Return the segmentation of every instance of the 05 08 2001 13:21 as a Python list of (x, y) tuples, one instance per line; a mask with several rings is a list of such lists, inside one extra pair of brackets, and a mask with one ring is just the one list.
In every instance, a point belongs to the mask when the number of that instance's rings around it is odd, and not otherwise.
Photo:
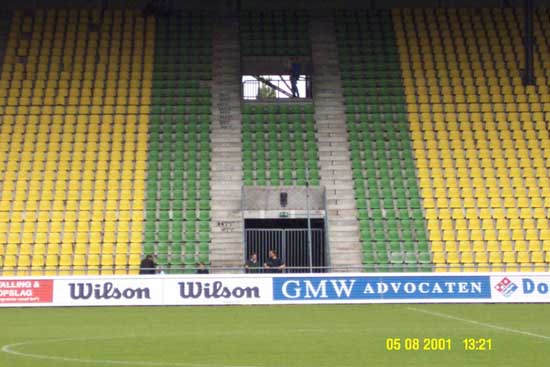
[(420, 338), (414, 337), (412, 338), (387, 338), (385, 342), (385, 347), (387, 351), (402, 351), (400, 350), (409, 351), (447, 351), (452, 350), (452, 340), (449, 338)]

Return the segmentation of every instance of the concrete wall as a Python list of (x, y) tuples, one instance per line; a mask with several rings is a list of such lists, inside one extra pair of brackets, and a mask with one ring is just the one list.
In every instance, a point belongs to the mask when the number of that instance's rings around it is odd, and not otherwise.
[[(243, 192), (243, 210), (259, 210), (268, 211), (273, 210), (277, 211), (294, 210), (306, 210), (308, 205), (307, 191), (306, 187), (288, 186), (283, 186), (279, 187), (244, 187)], [(325, 210), (324, 189), (316, 187), (309, 187), (309, 210)], [(280, 205), (280, 193), (286, 192), (288, 202), (285, 208)]]
[[(241, 59), (241, 71), (243, 75), (272, 75), (289, 74), (290, 70), (289, 61), (289, 56), (243, 56)], [(311, 74), (312, 72), (311, 57), (299, 57), (302, 68), (302, 72), (306, 74)]]

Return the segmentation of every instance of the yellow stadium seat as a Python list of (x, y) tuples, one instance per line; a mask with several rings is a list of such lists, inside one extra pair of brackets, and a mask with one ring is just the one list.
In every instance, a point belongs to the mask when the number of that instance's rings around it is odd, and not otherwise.
[(434, 251), (432, 256), (434, 264), (442, 264), (446, 262), (445, 255), (445, 253), (444, 252)]
[(506, 263), (515, 263), (517, 262), (517, 258), (516, 260), (517, 255), (515, 251), (504, 251), (503, 254), (503, 262)]
[(459, 263), (459, 257), (457, 252), (447, 252), (447, 256), (446, 257), (447, 263), (451, 264), (455, 264)]
[(86, 273), (86, 259), (85, 255), (79, 254), (75, 254), (74, 257), (72, 265), (73, 265), (73, 275), (85, 275)]
[[(60, 14), (74, 20), (81, 14), (92, 14), (96, 23), (123, 24), (138, 24), (139, 32), (126, 32), (106, 31), (103, 36), (127, 42), (133, 47), (123, 46), (124, 50), (136, 49), (136, 54), (124, 54), (117, 48), (100, 52), (100, 59), (86, 57), (100, 44), (73, 43), (61, 44), (52, 47), (51, 40), (64, 40), (68, 31), (65, 27), (55, 28), (55, 18), (42, 18), (45, 12), (38, 10), (32, 15), (25, 15), (21, 12), (14, 12), (11, 35), (24, 31), (33, 34), (33, 41), (22, 39), (9, 48), (4, 61), (0, 92), (0, 98), (5, 102), (0, 109), (3, 117), (1, 134), (9, 140), (0, 142), (0, 174), (2, 178), (0, 197), (0, 255), (20, 257), (22, 264), (31, 253), (34, 264), (39, 267), (38, 259), (47, 254), (46, 262), (53, 268), (48, 270), (48, 275), (57, 274), (58, 261), (66, 266), (74, 255), (76, 264), (86, 252), (88, 243), (96, 244), (92, 252), (101, 252), (102, 229), (88, 227), (93, 197), (98, 199), (97, 207), (102, 214), (106, 206), (115, 210), (132, 207), (129, 201), (144, 201), (144, 197), (132, 192), (132, 187), (145, 192), (145, 172), (147, 168), (147, 136), (150, 108), (140, 108), (139, 104), (150, 105), (154, 58), (152, 54), (140, 55), (146, 44), (150, 51), (155, 39), (153, 18), (144, 23), (139, 12), (124, 12), (125, 17), (110, 18), (115, 12), (61, 11), (46, 14)], [(123, 195), (101, 197), (100, 188), (119, 189), (121, 177), (142, 181), (132, 186), (126, 181)], [(97, 152), (106, 152), (106, 170), (95, 172), (101, 165), (95, 163)], [(84, 40), (98, 35), (79, 29), (74, 32), (77, 40)], [(128, 215), (129, 229), (134, 220), (143, 221), (143, 216)], [(16, 55), (26, 56), (26, 64), (21, 64)], [(83, 70), (82, 65), (93, 66), (95, 71)], [(132, 236), (132, 244), (141, 242), (137, 236)], [(135, 205), (133, 210), (143, 210), (142, 203)], [(36, 42), (46, 34), (45, 42)], [(91, 109), (97, 110), (98, 114), (90, 115)], [(134, 166), (141, 172), (134, 176)], [(76, 55), (75, 59), (63, 56)], [(120, 56), (120, 62), (112, 63)]]
[(531, 259), (530, 253), (529, 251), (521, 251), (517, 252), (517, 262), (521, 263), (519, 264), (530, 263), (531, 261), (530, 257)]
[(88, 252), (88, 243), (86, 242), (78, 242), (74, 245), (73, 249), (74, 247), (73, 253), (76, 254), (87, 254)]
[(544, 263), (544, 253), (541, 251), (534, 251), (532, 252), (531, 253), (531, 261), (534, 263)]
[(22, 255), (28, 255), (32, 254), (33, 250), (33, 246), (29, 243), (24, 243), (19, 246), (19, 254)]
[(502, 263), (502, 253), (499, 251), (491, 251), (493, 252), (489, 252), (489, 262), (495, 264)]
[(465, 264), (470, 265), (474, 263), (474, 259), (473, 254), (471, 251), (465, 251), (461, 252), (460, 262), (463, 264)]
[[(497, 263), (500, 249), (505, 252), (506, 269), (528, 269), (527, 252), (550, 249), (546, 208), (550, 207), (550, 194), (547, 170), (538, 168), (546, 167), (540, 149), (548, 149), (548, 127), (540, 105), (548, 94), (547, 79), (537, 75), (537, 87), (524, 88), (513, 62), (502, 64), (504, 68), (483, 62), (485, 53), (507, 60), (514, 60), (521, 48), (501, 48), (484, 35), (474, 32), (465, 35), (460, 30), (467, 23), (473, 30), (479, 24), (502, 33), (518, 35), (517, 31), (504, 26), (514, 10), (510, 9), (478, 13), (465, 9), (442, 18), (423, 18), (429, 14), (426, 10), (419, 9), (413, 12), (394, 12), (394, 21), (400, 52), (414, 61), (403, 64), (403, 73), (409, 75), (410, 84), (405, 83), (406, 99), (411, 106), (421, 100), (425, 105), (416, 109), (408, 108), (411, 126), (427, 125), (429, 129), (416, 128), (411, 136), (418, 157), (425, 149), (436, 158), (441, 155), (444, 167), (456, 167), (455, 172), (444, 172), (448, 178), (455, 173), (462, 191), (449, 190), (449, 201), (439, 189), (433, 198), (434, 212), (449, 205), (456, 209), (451, 216), (456, 224), (456, 238), (450, 233), (439, 233), (435, 225), (430, 227), (429, 236), (430, 241), (459, 242), (459, 249), (466, 241), (466, 230), (477, 254), (482, 255), (484, 240), (492, 262)], [(468, 62), (459, 62), (454, 68), (447, 63), (434, 63), (434, 57), (441, 57), (440, 53), (432, 53), (433, 40), (441, 41), (443, 36), (439, 29), (443, 27), (450, 30), (451, 37), (459, 41), (472, 42), (482, 40), (480, 49), (445, 48), (443, 53), (460, 60), (468, 53)], [(481, 220), (479, 228), (472, 226), (464, 228), (460, 220), (471, 217), (467, 209), (473, 209)], [(449, 187), (443, 182), (434, 184), (429, 177), (419, 175), (419, 187), (427, 189)], [(434, 111), (437, 107), (437, 124), (422, 122), (431, 117), (423, 115), (420, 119), (416, 112), (421, 110)], [(427, 25), (419, 29), (413, 25), (428, 19)], [(519, 267), (513, 262), (514, 254), (525, 266)], [(441, 101), (440, 95), (447, 105), (441, 111), (438, 105)], [(475, 196), (469, 190), (472, 185), (475, 189)], [(432, 161), (423, 167), (430, 169)], [(453, 155), (448, 149), (450, 144), (453, 148)], [(419, 143), (429, 140), (431, 145)], [(443, 86), (431, 89), (433, 84)], [(504, 269), (496, 266), (490, 270)]]
[(29, 255), (19, 255), (17, 259), (17, 269), (18, 275), (30, 275), (31, 265), (31, 259)]
[(534, 270), (534, 265), (530, 263), (521, 263), (518, 270), (522, 272), (533, 272)]
[(58, 267), (59, 263), (58, 256), (56, 255), (47, 255), (46, 260), (46, 275), (57, 275), (58, 273)]
[(547, 242), (550, 241), (550, 229), (541, 229), (539, 235), (540, 240), (543, 241)]
[(434, 253), (437, 252), (441, 252), (444, 250), (443, 243), (442, 241), (432, 241), (431, 244), (431, 249)]

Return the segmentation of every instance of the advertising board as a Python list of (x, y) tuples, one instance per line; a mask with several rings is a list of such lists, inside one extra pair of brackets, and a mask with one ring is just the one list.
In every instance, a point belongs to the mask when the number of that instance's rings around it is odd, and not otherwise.
[(0, 279), (0, 305), (5, 304), (50, 304), (53, 300), (53, 280), (49, 279), (35, 279), (21, 278), (19, 279)]
[(423, 273), (336, 273), (328, 274), (247, 274), (118, 276), (39, 277), (28, 278), (24, 277), (0, 279), (0, 307), (84, 306), (223, 305), (300, 304), (392, 303), (550, 303), (550, 275), (538, 273), (463, 273), (457, 274)]

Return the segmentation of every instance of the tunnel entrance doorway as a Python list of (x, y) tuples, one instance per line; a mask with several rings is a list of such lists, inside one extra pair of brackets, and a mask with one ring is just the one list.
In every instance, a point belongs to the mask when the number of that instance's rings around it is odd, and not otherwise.
[(310, 230), (308, 230), (307, 219), (245, 219), (245, 253), (247, 260), (255, 252), (258, 256), (259, 261), (261, 265), (267, 261), (270, 250), (275, 250), (285, 265), (287, 273), (297, 273), (310, 272), (310, 254), (308, 236), (309, 231), (311, 235), (311, 263), (313, 272), (325, 272), (327, 253), (326, 254), (324, 219), (315, 218), (310, 220)]

